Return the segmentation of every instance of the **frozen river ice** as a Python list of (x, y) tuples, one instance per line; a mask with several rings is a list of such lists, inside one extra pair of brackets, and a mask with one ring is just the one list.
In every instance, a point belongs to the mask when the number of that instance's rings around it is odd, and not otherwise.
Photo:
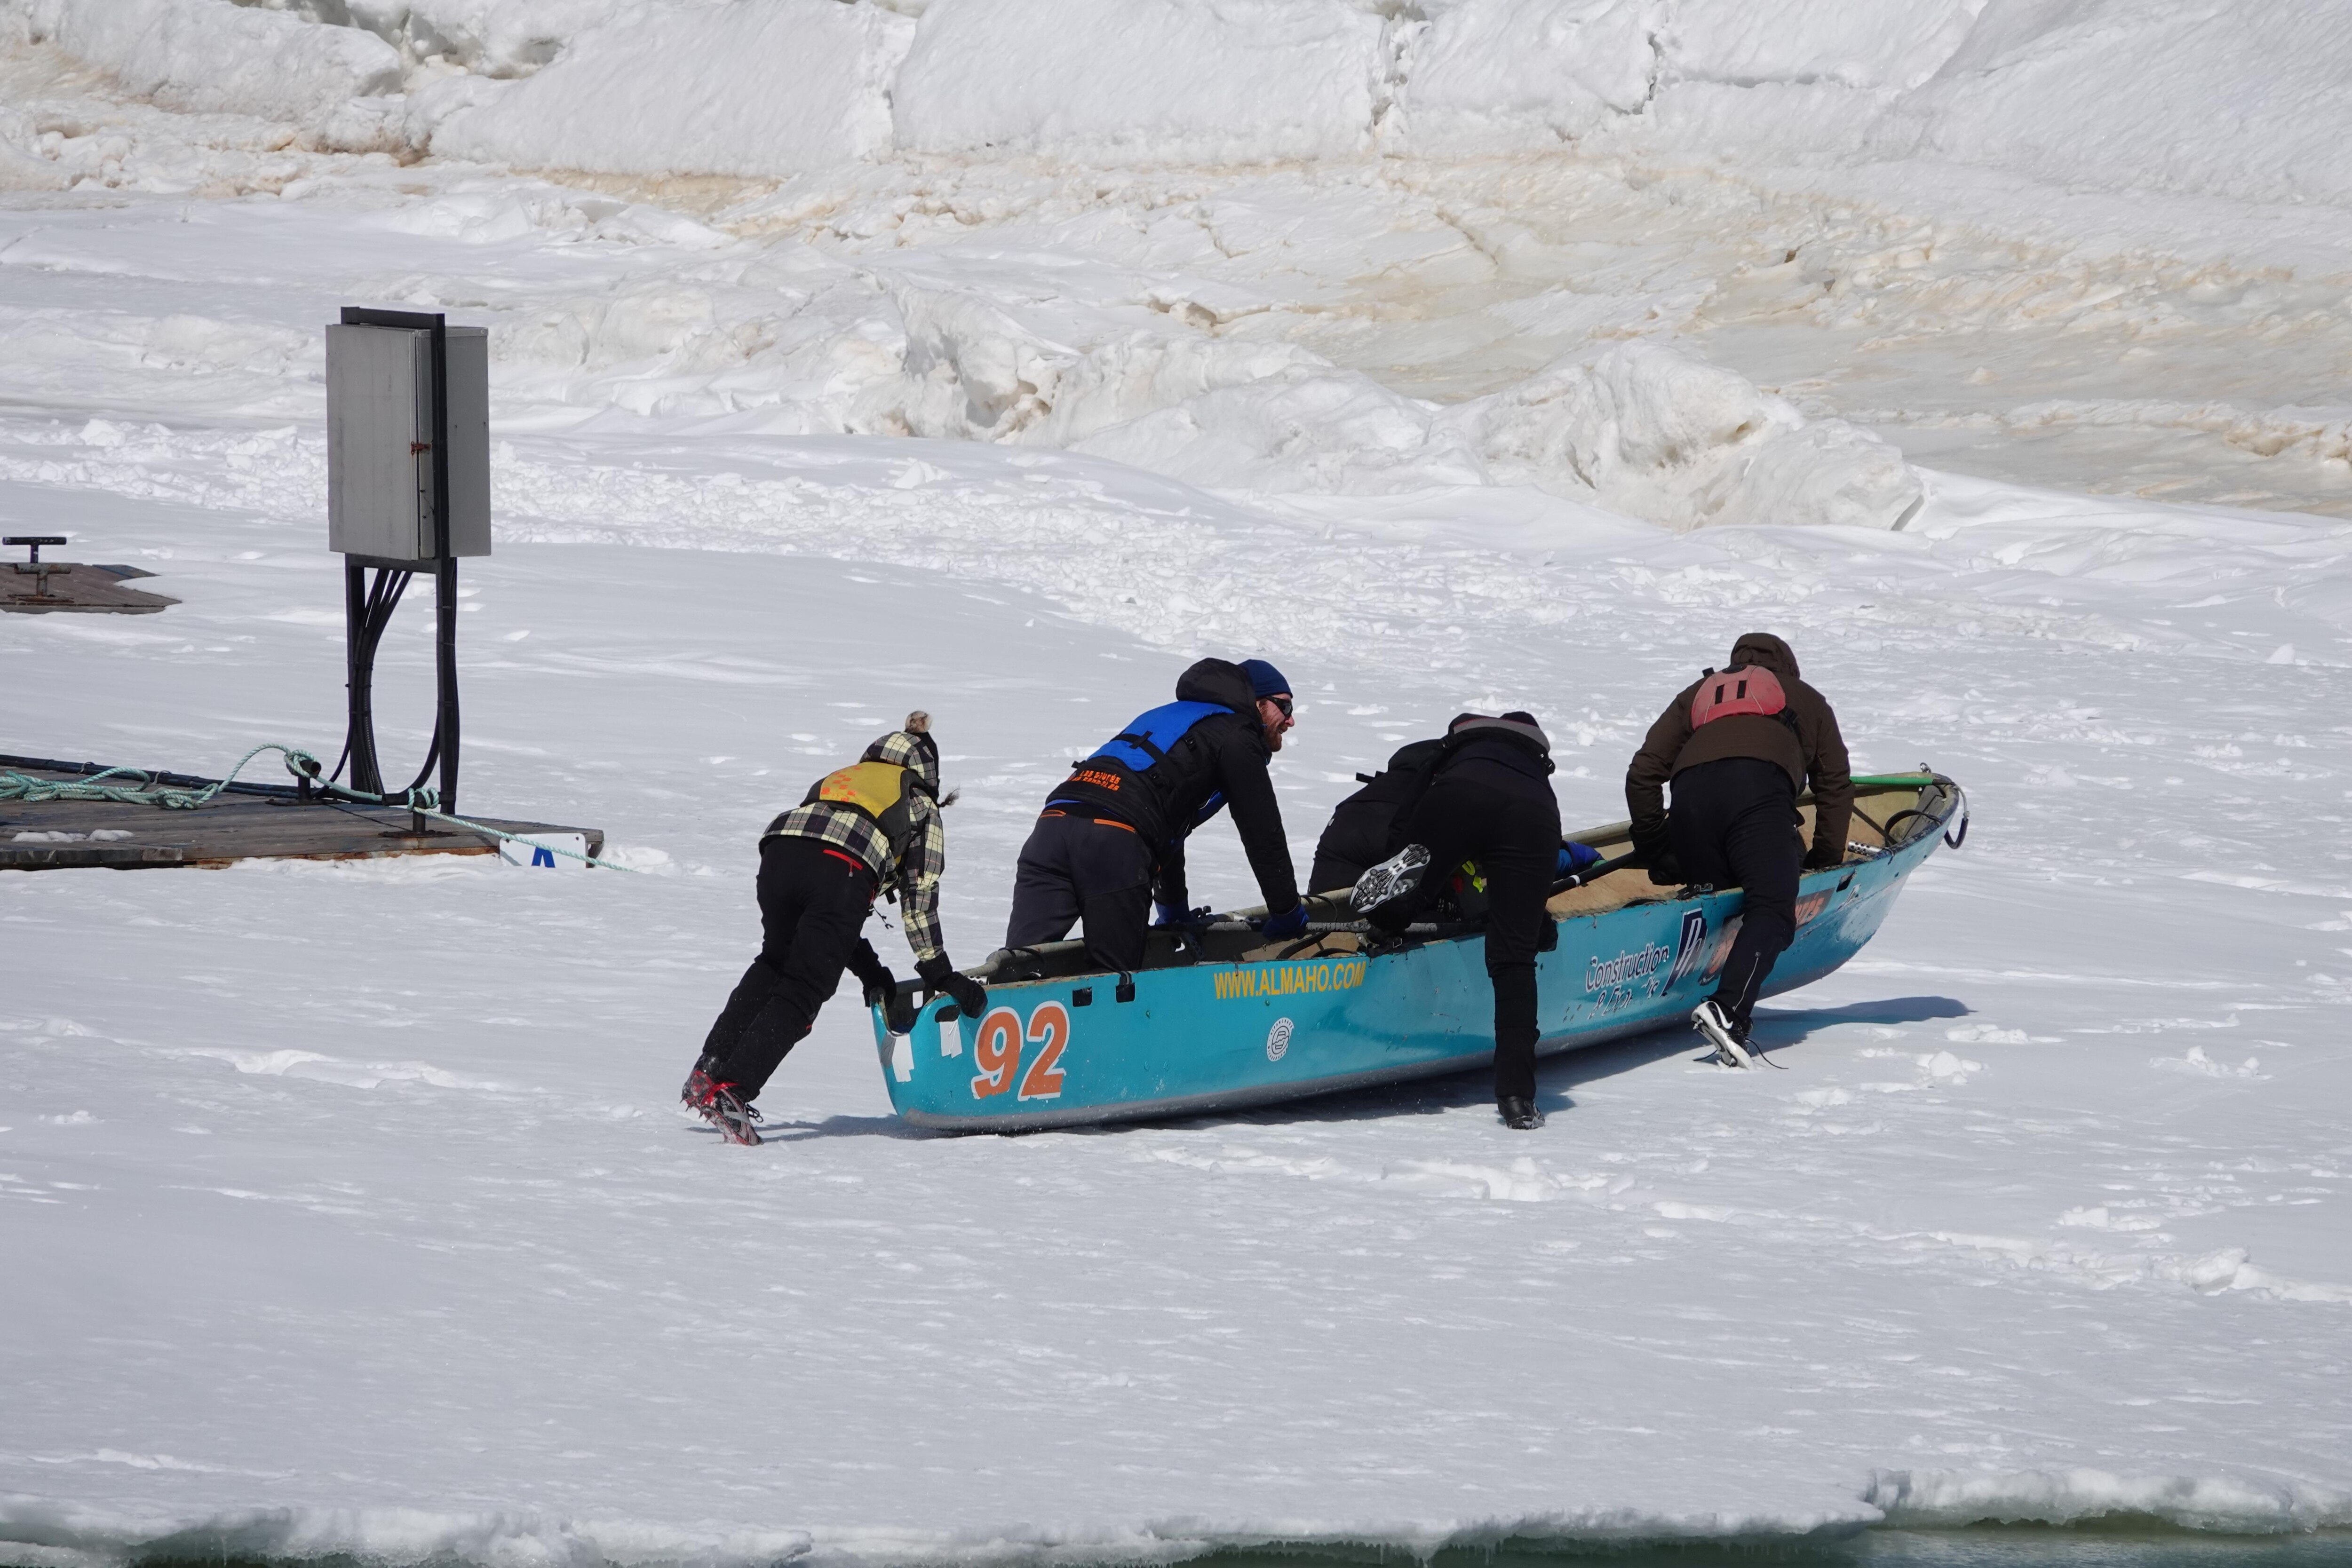
[[(205, 1555), (533, 1563), (1162, 1560), (1289, 1542), (1437, 1548), (1900, 1527), (1819, 1549), (1829, 1562), (2004, 1562), (2023, 1537), (1909, 1534), (1983, 1519), (2184, 1525), (2131, 1563), (2193, 1563), (2220, 1532), (2352, 1529), (2351, 732), (2337, 707), (2352, 628), (2343, 412), (2342, 208), (2275, 182), (2234, 203), (2185, 175), (2163, 196), (1883, 160), (1762, 170), (1633, 147), (1181, 167), (925, 152), (788, 172), (551, 174), (336, 151), (253, 110), (156, 107), (47, 44), (9, 43), (0, 74), (0, 525), (148, 568), (182, 604), (155, 618), (0, 617), (0, 751), (208, 770), (270, 739), (331, 756), (341, 716), (340, 576), (324, 543), (318, 327), (343, 302), (405, 303), (495, 329), (498, 553), (463, 571), (467, 804), (601, 828), (635, 874), (540, 875), (468, 861), (0, 878), (0, 1562), (79, 1568), (194, 1541)], [(756, 937), (751, 841), (770, 815), (911, 706), (934, 714), (950, 784), (948, 945), (966, 963), (999, 944), (1013, 857), (1046, 785), (1202, 653), (1276, 658), (1302, 699), (1276, 786), (1300, 860), (1356, 773), (1464, 707), (1530, 706), (1553, 734), (1568, 822), (1619, 819), (1624, 761), (1662, 701), (1752, 626), (1787, 635), (1869, 770), (1932, 763), (1969, 787), (1975, 831), (1920, 873), (1862, 958), (1762, 1017), (1785, 1074), (1722, 1072), (1670, 1032), (1549, 1062), (1540, 1134), (1505, 1133), (1477, 1075), (1226, 1118), (1007, 1139), (921, 1136), (890, 1119), (865, 1019), (839, 1000), (768, 1092), (772, 1142), (728, 1149), (673, 1107), (677, 1079)], [(429, 618), (413, 609), (384, 645), (379, 724), (394, 767), (425, 744)], [(1253, 901), (1222, 824), (1194, 856), (1205, 897)], [(2319, 1561), (2342, 1537), (2293, 1533), (2283, 1562)], [(320, 26), (252, 7), (240, 27)]]

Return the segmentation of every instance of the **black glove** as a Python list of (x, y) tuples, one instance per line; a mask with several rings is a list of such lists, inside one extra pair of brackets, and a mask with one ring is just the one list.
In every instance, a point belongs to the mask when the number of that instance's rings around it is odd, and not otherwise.
[(864, 996), (868, 1008), (881, 1008), (886, 1027), (891, 1034), (905, 1035), (910, 1032), (916, 1021), (917, 1010), (911, 998), (903, 996), (895, 978), (887, 969), (878, 967), (873, 976), (865, 980)]
[(986, 1008), (986, 990), (979, 982), (952, 968), (945, 955), (940, 955), (919, 962), (916, 970), (926, 985), (947, 993), (965, 1016), (979, 1019)]
[(1844, 852), (1840, 845), (1816, 843), (1811, 847), (1803, 857), (1802, 865), (1805, 870), (1829, 869), (1843, 864), (1845, 857)]
[(1654, 838), (1638, 834), (1633, 839), (1633, 849), (1642, 865), (1647, 869), (1650, 881), (1655, 885), (1680, 886), (1685, 880), (1669, 841), (1662, 834)]

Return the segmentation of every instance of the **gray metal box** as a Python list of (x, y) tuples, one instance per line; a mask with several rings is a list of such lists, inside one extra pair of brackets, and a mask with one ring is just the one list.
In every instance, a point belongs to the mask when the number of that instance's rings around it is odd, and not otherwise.
[(326, 370), (328, 411), (330, 548), (335, 551), (399, 561), (427, 561), (442, 556), (486, 556), (490, 553), (487, 330), (480, 328), (446, 328), (449, 500), (446, 549), (441, 522), (434, 512), (434, 452), (432, 448), (431, 332), (423, 329), (340, 324), (327, 327)]

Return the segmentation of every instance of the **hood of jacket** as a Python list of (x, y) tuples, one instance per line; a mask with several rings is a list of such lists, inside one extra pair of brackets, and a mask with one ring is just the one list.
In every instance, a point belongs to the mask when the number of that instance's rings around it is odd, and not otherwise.
[(1174, 695), (1177, 701), (1207, 703), (1225, 706), (1245, 716), (1255, 718), (1257, 700), (1250, 676), (1234, 663), (1206, 657), (1186, 670), (1177, 680)]
[(937, 747), (926, 728), (901, 728), (883, 735), (867, 747), (861, 760), (893, 764), (908, 768), (927, 795), (938, 799), (941, 779)]
[(1791, 649), (1781, 638), (1769, 632), (1753, 632), (1740, 636), (1734, 644), (1726, 668), (1761, 667), (1784, 679), (1794, 680), (1801, 676), (1798, 662)]
[(1444, 747), (1451, 754), (1481, 742), (1501, 742), (1530, 759), (1544, 776), (1554, 771), (1548, 737), (1529, 714), (1516, 712), (1498, 716), (1462, 714), (1450, 722)]

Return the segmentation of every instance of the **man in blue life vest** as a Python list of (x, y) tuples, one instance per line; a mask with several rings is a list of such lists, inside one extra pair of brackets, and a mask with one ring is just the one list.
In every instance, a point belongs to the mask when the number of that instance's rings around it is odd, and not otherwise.
[(1175, 701), (1140, 715), (1055, 787), (1020, 855), (1005, 946), (1017, 949), (1062, 939), (1080, 921), (1091, 960), (1108, 969), (1129, 972), (1142, 966), (1147, 919), (1156, 902), (1160, 925), (1181, 924), (1191, 917), (1183, 853), (1188, 834), (1228, 806), (1269, 914), (1264, 930), (1276, 938), (1299, 933), (1307, 921), (1267, 766), (1295, 722), (1289, 682), (1268, 662), (1203, 659), (1184, 672), (1175, 685)]
[[(1627, 774), (1625, 786), (1634, 848), (1657, 884), (1701, 883), (1744, 890), (1740, 923), (1715, 992), (1694, 1009), (1691, 1021), (1727, 1065), (1748, 1066), (1757, 1052), (1749, 1039), (1754, 1009), (1778, 956), (1796, 937), (1796, 899), (1802, 871), (1843, 862), (1854, 800), (1849, 760), (1833, 710), (1819, 692), (1799, 678), (1799, 664), (1788, 643), (1769, 632), (1751, 632), (1738, 639), (1725, 670), (1710, 671), (1677, 695), (1650, 729)], [(1809, 782), (1815, 795), (1816, 819), (1810, 850), (1800, 840), (1796, 796)], [(1674, 802), (1668, 811), (1663, 788), (1671, 780)]]
[(896, 898), (919, 977), (975, 1018), (986, 1008), (984, 988), (951, 967), (944, 951), (937, 905), (946, 841), (940, 811), (957, 798), (941, 794), (939, 757), (927, 714), (915, 712), (902, 727), (869, 744), (860, 761), (835, 771), (811, 787), (802, 804), (774, 818), (762, 834), (757, 887), (764, 940), (711, 1029), (680, 1097), (735, 1143), (759, 1144), (753, 1101), (791, 1048), (809, 1033), (818, 1009), (835, 991), (845, 968), (858, 975), (868, 1005), (882, 1005), (893, 1029), (904, 1034), (912, 1021), (898, 1006), (895, 979), (860, 932), (878, 891)]

